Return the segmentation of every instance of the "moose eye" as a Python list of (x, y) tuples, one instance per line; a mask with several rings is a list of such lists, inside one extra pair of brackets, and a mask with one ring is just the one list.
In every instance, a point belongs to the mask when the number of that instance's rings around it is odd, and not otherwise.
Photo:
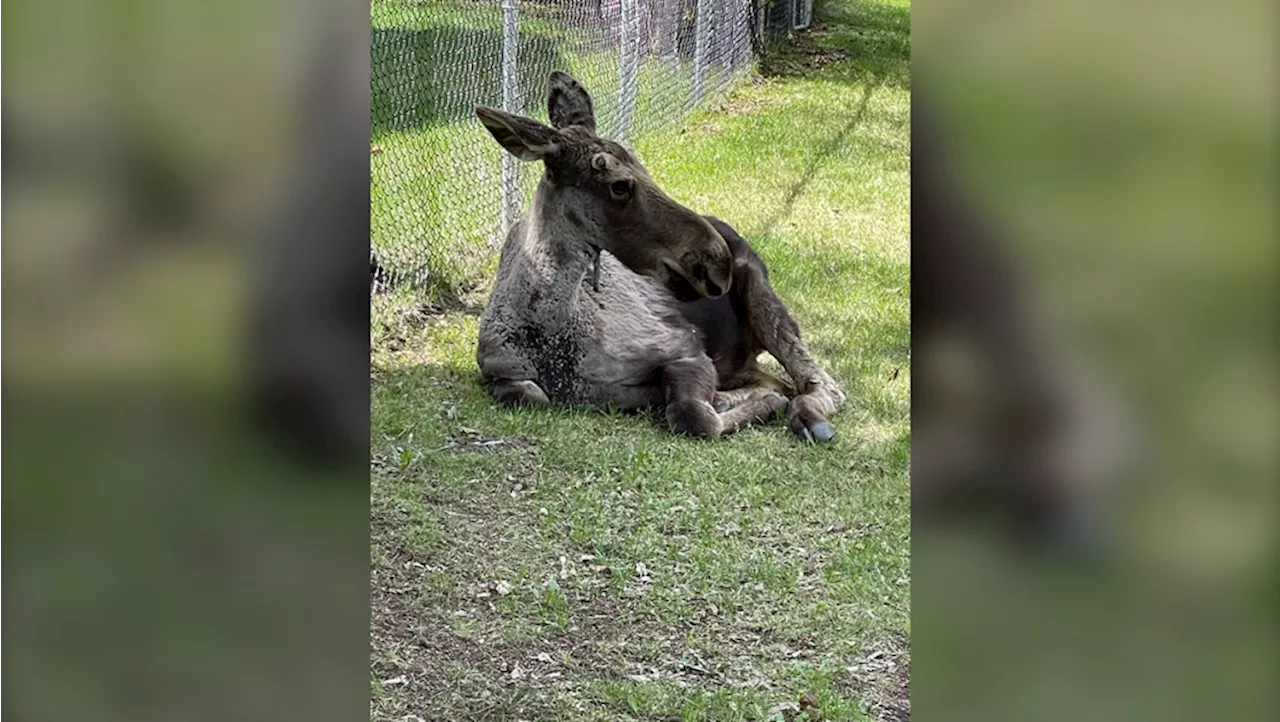
[(624, 200), (630, 197), (632, 190), (632, 183), (628, 180), (618, 180), (610, 184), (610, 192), (614, 199), (619, 200)]

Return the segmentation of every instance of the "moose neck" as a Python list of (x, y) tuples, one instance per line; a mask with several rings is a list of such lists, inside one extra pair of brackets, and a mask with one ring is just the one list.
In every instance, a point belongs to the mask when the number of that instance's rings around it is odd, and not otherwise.
[(580, 213), (569, 207), (570, 200), (545, 178), (540, 183), (526, 219), (526, 250), (541, 273), (542, 300), (550, 321), (564, 325), (573, 319), (585, 278), (592, 271), (598, 251), (598, 247)]

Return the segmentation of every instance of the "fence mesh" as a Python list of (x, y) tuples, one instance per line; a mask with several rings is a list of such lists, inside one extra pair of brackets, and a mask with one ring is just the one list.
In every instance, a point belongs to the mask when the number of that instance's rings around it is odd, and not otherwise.
[(477, 280), (493, 265), (505, 231), (531, 196), (540, 169), (504, 154), (474, 117), (474, 106), (482, 104), (545, 119), (546, 78), (552, 69), (564, 69), (579, 79), (594, 97), (600, 133), (625, 142), (679, 125), (693, 109), (721, 95), (750, 64), (754, 48), (760, 47), (760, 23), (800, 25), (799, 5), (812, 6), (812, 0), (785, 0), (785, 12), (755, 0), (371, 0), (372, 247), (375, 289), (399, 285), (444, 294)]

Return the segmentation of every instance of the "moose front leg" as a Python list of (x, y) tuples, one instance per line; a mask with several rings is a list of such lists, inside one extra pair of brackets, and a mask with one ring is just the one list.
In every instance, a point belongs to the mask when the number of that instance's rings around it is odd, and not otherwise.
[(515, 380), (503, 379), (494, 381), (491, 388), (491, 392), (495, 399), (504, 405), (511, 407), (522, 406), (535, 406), (548, 405), (550, 401), (546, 394), (535, 382), (527, 380)]
[(537, 377), (536, 368), (519, 349), (508, 342), (502, 334), (494, 332), (482, 322), (477, 350), (477, 362), (480, 368), (481, 378), (488, 386), (493, 397), (500, 403), (509, 407), (546, 405), (551, 402), (544, 390), (532, 379)]
[(661, 370), (661, 378), (666, 404), (665, 415), (670, 428), (676, 432), (702, 437), (712, 438), (720, 436), (723, 428), (719, 415), (712, 404), (716, 388), (716, 371), (709, 357), (704, 356), (680, 359), (667, 364)]
[(833, 438), (835, 431), (827, 417), (837, 411), (847, 398), (833, 379), (814, 359), (801, 338), (799, 327), (769, 283), (762, 262), (752, 253), (750, 257), (735, 261), (736, 265), (732, 293), (739, 294), (753, 335), (781, 364), (793, 380), (797, 394), (789, 403), (787, 413), (788, 426), (795, 434), (808, 441), (823, 443)]
[(766, 389), (757, 389), (721, 414), (713, 404), (723, 397), (716, 390), (716, 370), (709, 357), (704, 356), (681, 359), (666, 365), (662, 370), (662, 380), (666, 402), (666, 418), (673, 431), (701, 437), (713, 438), (734, 433), (750, 425), (769, 420), (788, 404), (786, 397)]

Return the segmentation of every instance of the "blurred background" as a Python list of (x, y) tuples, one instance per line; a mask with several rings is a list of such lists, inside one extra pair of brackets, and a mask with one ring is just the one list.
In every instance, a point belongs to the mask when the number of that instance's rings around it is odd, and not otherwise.
[[(368, 255), (369, 7), (361, 2), (11, 2), (4, 28), (3, 245), (5, 710), (20, 719), (353, 719), (367, 710), (367, 313), (364, 265)], [(931, 180), (914, 213), (937, 213), (915, 236), (914, 265), (936, 253), (928, 287), (937, 335), (914, 339), (916, 391), (931, 403), (915, 413), (914, 502), (943, 511), (914, 525), (914, 708), (921, 719), (1274, 719), (1276, 666), (1277, 325), (1277, 9), (1273, 2), (1165, 3), (920, 1), (914, 4), (914, 76), (929, 153), (915, 156), (917, 177)], [(958, 517), (947, 491), (983, 486), (998, 501)], [(1034, 547), (1004, 532), (1009, 519), (1030, 523)]]
[(1280, 228), (1277, 223), (1277, 9), (1273, 3), (956, 2), (917, 2), (913, 19), (913, 284), (913, 706), (920, 719), (1043, 720), (1275, 719), (1275, 632), (1278, 399), (1275, 369)]
[(323, 2), (58, 2), (10, 2), (4, 26), (3, 145), (4, 563), (5, 717), (32, 720), (281, 719), (351, 720), (365, 713), (368, 636), (367, 352), (368, 156), (368, 36), (366, 6)]

